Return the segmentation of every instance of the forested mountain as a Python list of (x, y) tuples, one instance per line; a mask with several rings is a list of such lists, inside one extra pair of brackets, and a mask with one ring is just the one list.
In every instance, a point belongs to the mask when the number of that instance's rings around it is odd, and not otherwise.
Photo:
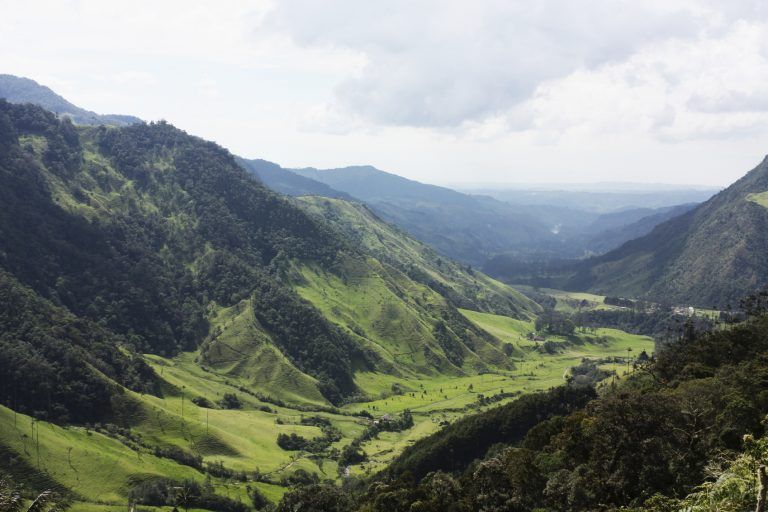
[[(475, 261), (496, 253), (563, 254), (575, 230), (616, 240), (674, 216), (647, 235), (599, 258), (577, 263), (576, 285), (628, 295), (630, 291), (671, 301), (689, 294), (715, 301), (715, 292), (729, 298), (762, 283), (768, 203), (768, 169), (765, 162), (729, 189), (695, 209), (637, 210), (606, 215), (528, 205), (524, 211), (496, 200), (417, 183), (370, 168), (288, 171), (266, 161), (239, 159), (220, 147), (162, 122), (121, 126), (79, 124), (37, 106), (0, 101), (0, 471), (38, 492), (51, 487), (84, 506), (174, 506), (225, 512), (277, 507), (279, 511), (314, 510), (362, 511), (641, 510), (668, 512), (699, 502), (718, 503), (708, 491), (768, 454), (762, 418), (767, 407), (765, 294), (754, 299), (750, 321), (701, 337), (689, 320), (680, 339), (652, 358), (653, 339), (579, 321), (588, 313), (614, 309), (600, 297), (563, 299), (574, 315), (543, 307), (445, 252)], [(735, 482), (740, 511), (754, 498), (754, 479)], [(7, 489), (1, 477), (0, 495), (16, 496)], [(408, 233), (436, 243), (435, 250)], [(724, 478), (705, 483), (710, 471)]]
[[(120, 394), (110, 380), (137, 389), (154, 390), (151, 372), (134, 360), (139, 351), (167, 355), (201, 347), (203, 362), (257, 381), (262, 369), (289, 372), (301, 381), (308, 396), (336, 403), (358, 392), (354, 371), (471, 373), (491, 364), (507, 365), (496, 340), (467, 324), (455, 309), (471, 303), (478, 309), (526, 317), (535, 305), (503, 284), (487, 292), (468, 271), (449, 262), (444, 265), (464, 280), (456, 292), (449, 277), (430, 278), (435, 260), (408, 263), (377, 258), (316, 215), (307, 213), (256, 182), (227, 151), (164, 123), (138, 124), (122, 128), (76, 126), (36, 106), (0, 102), (0, 266), (8, 300), (3, 301), (3, 323), (4, 337), (26, 340), (1, 358), (3, 379), (11, 379), (20, 363), (41, 365), (40, 377), (50, 379), (45, 404), (29, 385), (15, 397), (18, 409), (62, 421), (109, 413), (109, 407), (87, 411), (71, 407), (89, 394)], [(327, 293), (332, 287), (342, 300), (356, 295), (362, 302), (375, 290), (377, 304), (354, 322), (340, 314)], [(226, 328), (234, 322), (248, 326), (238, 337)], [(43, 333), (63, 330), (71, 333), (72, 341)], [(407, 350), (413, 354), (407, 361), (396, 360), (392, 353)], [(30, 323), (44, 335), (29, 335)], [(0, 400), (10, 405), (15, 398), (3, 395)], [(393, 341), (394, 327), (404, 333)], [(417, 252), (427, 249), (410, 242)]]
[(141, 122), (141, 120), (133, 116), (123, 115), (101, 115), (74, 105), (47, 87), (39, 84), (32, 79), (6, 74), (0, 74), (0, 98), (4, 98), (8, 101), (14, 103), (30, 103), (38, 105), (60, 116), (70, 117), (75, 123), (87, 125), (97, 125), (102, 124), (120, 126), (124, 126)]
[[(341, 191), (368, 204), (377, 214), (451, 257), (477, 265), (483, 265), (491, 259), (499, 257), (522, 261), (581, 257), (589, 254), (602, 253), (619, 246), (625, 241), (644, 235), (659, 223), (685, 211), (686, 205), (622, 209), (604, 213), (560, 205), (555, 201), (546, 204), (546, 193), (540, 203), (528, 202), (517, 204), (497, 200), (488, 196), (466, 194), (442, 187), (420, 183), (367, 166), (325, 170), (307, 169), (286, 170), (275, 166), (264, 170), (266, 184), (276, 190), (293, 195), (318, 195), (334, 197)], [(296, 175), (308, 178), (311, 182), (296, 183)], [(319, 190), (318, 182), (332, 187), (332, 191)], [(681, 192), (660, 201), (678, 197), (690, 197)], [(622, 197), (631, 202), (633, 196), (625, 193)]]
[(735, 305), (740, 297), (768, 284), (768, 260), (764, 257), (768, 249), (768, 162), (764, 160), (758, 166), (732, 185), (696, 208), (657, 226), (646, 236), (628, 242), (607, 254), (587, 261), (567, 284), (570, 288), (609, 292), (613, 294), (651, 298), (655, 300), (709, 306)]

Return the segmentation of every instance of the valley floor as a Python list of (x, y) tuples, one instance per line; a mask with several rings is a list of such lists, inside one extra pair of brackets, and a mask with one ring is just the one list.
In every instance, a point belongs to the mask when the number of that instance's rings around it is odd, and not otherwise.
[[(275, 503), (294, 479), (314, 473), (320, 479), (338, 480), (347, 475), (369, 475), (383, 468), (408, 445), (464, 415), (511, 401), (520, 395), (562, 384), (570, 369), (586, 358), (597, 360), (605, 369), (626, 372), (625, 357), (653, 351), (652, 339), (612, 329), (578, 332), (568, 338), (549, 336), (551, 354), (543, 349), (543, 344), (526, 338), (534, 323), (462, 309), (464, 317), (506, 343), (516, 369), (453, 378), (442, 376), (403, 379), (376, 373), (356, 373), (357, 384), (372, 400), (345, 405), (340, 410), (308, 403), (276, 405), (235, 379), (199, 366), (196, 353), (185, 353), (171, 359), (150, 355), (144, 356), (164, 382), (164, 398), (127, 392), (124, 418), (115, 418), (115, 424), (84, 427), (59, 427), (0, 407), (0, 455), (9, 460), (12, 475), (21, 482), (42, 481), (71, 490), (78, 499), (73, 511), (109, 510), (126, 506), (129, 488), (139, 482), (160, 478), (204, 480), (204, 474), (194, 467), (178, 463), (169, 455), (171, 447), (202, 458), (203, 463), (220, 465), (234, 475), (224, 473), (210, 480), (217, 493), (250, 504), (249, 492), (254, 488)], [(328, 456), (280, 449), (276, 441), (278, 434), (294, 434), (310, 439), (322, 436), (321, 428), (306, 423), (311, 416), (326, 419), (341, 433), (341, 439), (332, 443), (331, 448), (342, 449), (364, 433), (373, 420), (359, 414), (365, 412), (375, 419), (387, 415), (397, 416), (406, 410), (413, 412), (414, 426), (400, 432), (381, 432), (377, 437), (360, 443), (368, 460), (340, 471), (336, 461)], [(202, 397), (216, 404), (227, 393), (235, 393), (242, 403), (241, 409), (203, 408), (191, 402)], [(244, 481), (236, 478), (238, 471), (248, 476)]]

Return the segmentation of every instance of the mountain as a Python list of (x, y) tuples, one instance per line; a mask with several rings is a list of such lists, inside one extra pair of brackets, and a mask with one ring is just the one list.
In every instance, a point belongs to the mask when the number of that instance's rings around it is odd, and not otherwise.
[[(77, 126), (40, 108), (0, 101), (0, 269), (9, 294), (5, 325), (9, 337), (22, 336), (29, 339), (1, 360), (3, 386), (18, 385), (23, 412), (41, 411), (53, 419), (93, 420), (114, 413), (108, 406), (84, 413), (72, 408), (98, 380), (107, 403), (119, 384), (130, 389), (155, 389), (137, 354), (175, 355), (183, 351), (199, 351), (199, 362), (283, 400), (338, 404), (347, 397), (366, 393), (356, 380), (358, 371), (393, 375), (470, 374), (493, 367), (508, 368), (513, 365), (501, 351), (501, 342), (466, 321), (456, 308), (463, 307), (526, 319), (539, 307), (510, 288), (440, 257), (402, 233), (391, 235), (390, 228), (374, 216), (348, 215), (362, 227), (353, 229), (302, 208), (265, 188), (250, 176), (227, 151), (164, 123), (138, 124), (120, 128)], [(49, 335), (29, 336), (24, 331), (29, 322), (17, 323), (29, 309), (31, 317), (60, 319), (40, 332), (70, 330), (75, 342)], [(364, 230), (399, 239), (404, 251), (382, 251), (349, 237)], [(38, 361), (42, 369), (16, 377), (10, 371), (24, 361)], [(42, 380), (58, 395), (34, 395)], [(354, 212), (356, 207), (338, 199), (338, 212)]]
[[(548, 208), (543, 211), (526, 207), (515, 207), (488, 197), (467, 195), (447, 188), (424, 184), (367, 166), (325, 170), (310, 168), (292, 170), (297, 174), (325, 184), (365, 202), (382, 218), (397, 225), (420, 240), (434, 247), (443, 254), (478, 266), (492, 255), (505, 252), (526, 253), (560, 250), (562, 243), (557, 234), (560, 225), (552, 219), (554, 208)], [(558, 219), (564, 217), (573, 219), (573, 215), (557, 215)]]
[[(542, 203), (513, 204), (482, 195), (469, 195), (446, 188), (417, 182), (367, 166), (322, 170), (312, 168), (287, 170), (274, 166), (265, 171), (265, 184), (281, 192), (293, 195), (316, 195), (332, 197), (342, 192), (366, 203), (382, 218), (395, 224), (448, 256), (479, 266), (502, 259), (533, 261), (542, 259), (575, 258), (608, 251), (631, 239), (644, 235), (656, 225), (686, 210), (681, 205), (622, 209), (603, 213), (583, 209), (558, 206), (557, 202), (545, 203), (547, 197), (542, 197)], [(673, 197), (686, 197), (686, 191), (670, 191), (670, 198), (654, 199), (663, 203)], [(623, 193), (619, 196), (628, 202), (638, 194)], [(316, 183), (322, 183), (332, 188), (330, 192), (321, 189)], [(313, 181), (297, 183), (297, 175)]]
[(349, 194), (335, 190), (326, 184), (300, 175), (275, 163), (260, 159), (238, 159), (243, 166), (252, 173), (269, 188), (284, 195), (293, 196), (305, 196), (310, 195), (336, 198), (353, 199)]
[(509, 287), (471, 268), (441, 256), (430, 247), (414, 239), (394, 225), (384, 222), (368, 207), (363, 204), (330, 198), (309, 196), (301, 198), (298, 204), (306, 211), (323, 219), (344, 234), (346, 239), (375, 257), (381, 262), (396, 268), (413, 280), (426, 285), (449, 299), (451, 303), (461, 308), (476, 311), (495, 311), (511, 318), (523, 318), (539, 311), (539, 306), (522, 295), (511, 294)]
[(657, 226), (649, 233), (599, 257), (586, 261), (566, 285), (574, 289), (586, 289), (620, 295), (644, 297), (659, 301), (723, 307), (728, 304), (736, 305), (741, 297), (768, 284), (768, 261), (764, 256), (768, 247), (768, 207), (765, 199), (768, 195), (768, 161), (764, 160), (758, 166), (732, 185), (697, 207)]
[(92, 125), (107, 124), (105, 125), (123, 126), (143, 122), (136, 117), (124, 115), (100, 115), (74, 105), (47, 87), (39, 84), (31, 79), (5, 74), (0, 74), (0, 98), (4, 98), (11, 103), (31, 103), (42, 107), (61, 116), (69, 117), (77, 124)]

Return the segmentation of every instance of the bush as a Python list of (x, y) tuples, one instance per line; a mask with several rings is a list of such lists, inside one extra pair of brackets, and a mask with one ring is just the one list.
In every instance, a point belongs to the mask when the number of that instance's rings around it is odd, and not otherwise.
[(327, 485), (312, 485), (295, 489), (285, 494), (279, 504), (276, 510), (278, 512), (312, 511), (333, 512), (347, 512), (354, 509), (354, 505), (349, 497), (339, 488), (333, 485)]
[(250, 496), (253, 506), (257, 510), (261, 510), (267, 507), (270, 503), (268, 499), (255, 487), (250, 491)]
[(238, 396), (232, 393), (225, 393), (219, 403), (220, 406), (225, 409), (242, 409), (242, 403), (238, 397)]
[(192, 397), (191, 402), (199, 407), (211, 409), (212, 408), (214, 408), (214, 404), (211, 401), (204, 397), (200, 396), (196, 397)]

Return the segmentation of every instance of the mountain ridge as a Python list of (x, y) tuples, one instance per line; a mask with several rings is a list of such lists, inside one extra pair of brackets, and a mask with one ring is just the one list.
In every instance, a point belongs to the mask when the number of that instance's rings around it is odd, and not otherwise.
[(93, 125), (104, 124), (119, 126), (125, 126), (142, 122), (142, 120), (134, 116), (113, 114), (101, 115), (74, 105), (46, 86), (41, 85), (32, 79), (5, 74), (0, 74), (0, 98), (4, 98), (8, 101), (14, 103), (33, 103), (53, 112), (60, 116), (70, 117), (73, 121), (79, 124)]
[(568, 283), (571, 288), (599, 291), (611, 289), (613, 293), (647, 297), (653, 299), (723, 307), (728, 304), (735, 305), (739, 298), (758, 289), (768, 283), (768, 263), (761, 257), (768, 249), (768, 209), (751, 200), (752, 194), (759, 194), (768, 190), (768, 156), (753, 169), (732, 185), (690, 211), (656, 226), (650, 233), (585, 263)]

